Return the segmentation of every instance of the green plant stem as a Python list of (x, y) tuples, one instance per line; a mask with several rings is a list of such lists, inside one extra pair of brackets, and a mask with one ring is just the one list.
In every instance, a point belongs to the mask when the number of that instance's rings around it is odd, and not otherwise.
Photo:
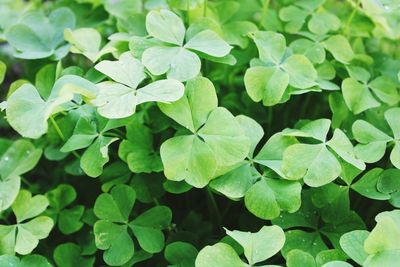
[(208, 2), (208, 0), (205, 0), (204, 2), (203, 9), (204, 7), (203, 13), (203, 17), (207, 17)]
[(187, 23), (189, 26), (190, 22), (190, 0), (187, 0), (186, 5), (187, 20)]
[(263, 6), (262, 5), (262, 10), (260, 19), (258, 27), (261, 28), (263, 24), (264, 19), (265, 20), (267, 13), (270, 2), (270, 0), (265, 0)]
[(221, 220), (221, 216), (216, 201), (212, 192), (208, 186), (207, 189), (207, 194), (209, 198), (211, 206), (215, 215), (216, 220), (221, 229), (222, 227)]
[(268, 107), (267, 116), (268, 116), (267, 119), (267, 131), (266, 135), (269, 136), (271, 131), (272, 126), (273, 114), (273, 109), (272, 107)]
[(349, 18), (344, 28), (344, 33), (347, 37), (348, 34), (350, 25), (352, 21), (353, 20), (356, 13), (360, 4), (361, 0), (357, 0), (356, 4), (353, 7), (352, 13), (351, 13)]
[[(63, 142), (66, 142), (66, 139), (60, 128), (57, 123), (54, 119), (53, 116), (50, 116), (50, 120), (52, 124), (60, 138)], [(75, 151), (70, 152), (77, 158), (80, 159), (80, 158), (79, 154)]]

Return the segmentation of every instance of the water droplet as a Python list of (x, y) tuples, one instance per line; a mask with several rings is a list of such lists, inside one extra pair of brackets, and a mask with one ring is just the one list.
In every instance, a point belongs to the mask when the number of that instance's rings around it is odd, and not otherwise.
[(313, 246), (316, 246), (318, 244), (315, 242), (313, 242)]
[(7, 155), (4, 159), (4, 161), (8, 161), (9, 159), (9, 157)]

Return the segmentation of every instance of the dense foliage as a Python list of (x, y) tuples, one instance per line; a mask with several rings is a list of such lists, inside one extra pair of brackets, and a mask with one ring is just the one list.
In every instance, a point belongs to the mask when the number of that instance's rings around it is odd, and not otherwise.
[(399, 266), (400, 258), (400, 80), (400, 1), (382, 0), (73, 0), (43, 1), (0, 0), (0, 81), (1, 85), (0, 154), (0, 266), (37, 267), (145, 266), (216, 267), (273, 266), (303, 267)]

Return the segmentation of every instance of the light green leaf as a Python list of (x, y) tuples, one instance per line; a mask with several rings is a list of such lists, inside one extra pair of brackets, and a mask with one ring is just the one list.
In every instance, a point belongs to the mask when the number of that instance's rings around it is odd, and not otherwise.
[(64, 31), (64, 36), (65, 40), (69, 42), (72, 45), (70, 49), (71, 53), (81, 54), (83, 55), (93, 62), (95, 62), (100, 59), (103, 55), (114, 52), (115, 48), (111, 46), (106, 46), (102, 49), (100, 49), (101, 45), (101, 35), (96, 29), (92, 28), (81, 28), (76, 30), (66, 29)]
[(354, 114), (358, 114), (366, 110), (380, 106), (380, 104), (373, 96), (366, 85), (364, 85), (352, 78), (346, 78), (342, 83), (342, 91), (345, 102), (348, 107)]
[(354, 54), (353, 50), (348, 41), (344, 36), (340, 35), (333, 35), (323, 42), (323, 44), (327, 50), (331, 53), (336, 60), (344, 64), (347, 64), (354, 59)]
[(161, 75), (167, 73), (167, 77), (173, 79), (181, 81), (186, 81), (195, 78), (200, 72), (201, 62), (198, 56), (194, 53), (182, 47), (177, 47), (155, 46), (145, 50), (142, 56), (142, 61), (144, 65), (152, 74), (157, 75)]
[(212, 111), (218, 106), (218, 101), (214, 86), (208, 78), (199, 77), (198, 78), (191, 80), (186, 83), (185, 96), (173, 103), (169, 104), (164, 104), (160, 103), (158, 104), (162, 112), (190, 131), (194, 132), (202, 126), (206, 121), (211, 111)]
[(296, 180), (302, 178), (306, 184), (312, 187), (318, 187), (327, 184), (335, 179), (340, 175), (341, 167), (338, 161), (332, 153), (328, 151), (324, 144), (308, 145), (310, 144), (295, 144), (286, 149), (283, 155), (282, 171), (286, 176), (287, 178)]
[(206, 30), (197, 34), (193, 37), (185, 44), (184, 48), (195, 50), (210, 55), (214, 57), (223, 57), (229, 54), (232, 47), (228, 45), (225, 41), (214, 32), (210, 30)]
[(280, 64), (281, 61), (286, 49), (286, 42), (285, 37), (281, 34), (270, 31), (265, 32), (261, 31), (257, 31), (254, 35), (254, 41), (258, 49), (259, 53), (259, 57), (262, 61), (267, 62), (273, 62), (276, 64)]
[(313, 13), (308, 23), (308, 27), (310, 31), (318, 35), (323, 35), (329, 32), (330, 31), (337, 31), (341, 25), (341, 22), (338, 17), (331, 13), (327, 12), (319, 12), (317, 13)]
[(45, 211), (49, 203), (46, 197), (42, 195), (35, 195), (33, 198), (29, 191), (25, 190), (21, 190), (19, 193), (12, 206), (12, 209), (16, 217), (18, 224), (26, 220), (34, 217), (40, 214)]
[(245, 74), (244, 79), (246, 90), (250, 97), (253, 101), (258, 102), (262, 100), (265, 106), (272, 106), (280, 103), (284, 95), (286, 89), (289, 83), (290, 76), (285, 72), (278, 68), (274, 67), (267, 67), (259, 66), (247, 69)]
[(292, 55), (283, 62), (282, 67), (289, 75), (289, 84), (295, 88), (304, 89), (309, 88), (316, 85), (317, 73), (312, 64), (308, 59), (308, 58), (302, 55)]
[(286, 258), (287, 267), (295, 267), (301, 265), (299, 266), (308, 267), (317, 267), (314, 257), (310, 254), (301, 250), (297, 249), (294, 249), (289, 251), (289, 253), (287, 253)]
[(3, 211), (9, 208), (12, 204), (17, 196), (20, 189), (21, 182), (21, 178), (18, 176), (8, 176), (8, 177), (0, 179), (0, 211)]
[(230, 246), (224, 243), (218, 243), (211, 246), (207, 246), (202, 249), (199, 253), (196, 259), (195, 264), (196, 267), (229, 267), (227, 266), (234, 267), (244, 267), (249, 266), (241, 261), (235, 250)]
[(247, 259), (250, 265), (254, 265), (256, 263), (261, 262), (271, 257), (277, 253), (281, 250), (285, 242), (285, 236), (283, 230), (278, 226), (263, 226), (258, 232), (254, 233), (249, 232), (233, 231), (226, 230), (227, 235), (229, 235), (243, 247), (245, 256)]
[(185, 28), (181, 18), (172, 12), (165, 9), (157, 11), (153, 10), (149, 12), (146, 17), (146, 28), (149, 34), (158, 39), (162, 41), (180, 46), (182, 46), (185, 35)]
[(180, 181), (184, 180), (194, 187), (204, 187), (214, 176), (217, 166), (217, 161), (211, 148), (208, 144), (202, 141), (197, 136), (191, 135), (193, 136), (180, 136), (174, 137), (166, 141), (161, 145), (160, 152), (161, 157), (164, 167), (164, 174), (169, 180), (176, 181)]
[(370, 170), (357, 181), (353, 184), (352, 183), (351, 188), (360, 194), (364, 196), (372, 199), (381, 200), (386, 200), (390, 199), (390, 195), (378, 191), (377, 187), (377, 183), (380, 176), (383, 170), (379, 168), (375, 168)]
[(364, 243), (367, 238), (369, 234), (369, 232), (364, 230), (354, 230), (356, 231), (349, 232), (343, 235), (340, 239), (340, 246), (349, 257), (360, 265), (364, 265), (363, 264), (369, 255), (364, 251)]
[(6, 74), (7, 68), (6, 64), (2, 61), (0, 59), (0, 83), (1, 85), (4, 80)]
[(130, 52), (126, 52), (121, 55), (117, 61), (113, 61), (105, 60), (100, 62), (96, 64), (95, 69), (106, 75), (115, 81), (123, 84), (131, 88), (136, 89), (141, 82), (145, 79), (144, 67), (141, 62), (133, 57)]
[(369, 87), (381, 101), (391, 106), (396, 104), (400, 101), (400, 97), (397, 88), (396, 82), (389, 77), (384, 76), (380, 76), (372, 80), (368, 85)]

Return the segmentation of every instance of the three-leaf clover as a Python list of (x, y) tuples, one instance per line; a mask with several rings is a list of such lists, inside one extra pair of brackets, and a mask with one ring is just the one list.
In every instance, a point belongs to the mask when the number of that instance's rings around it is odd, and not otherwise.
[(381, 101), (389, 105), (396, 105), (400, 100), (400, 96), (397, 90), (395, 81), (393, 81), (390, 77), (384, 76), (380, 76), (370, 81), (370, 73), (364, 69), (359, 67), (349, 67), (348, 69), (350, 77), (343, 80), (342, 85), (342, 91), (345, 102), (348, 107), (354, 114), (358, 114), (366, 110), (377, 107), (381, 105), (377, 98)]
[(67, 235), (79, 231), (83, 227), (83, 223), (81, 220), (85, 209), (83, 205), (77, 205), (70, 208), (66, 208), (77, 198), (77, 194), (73, 186), (66, 184), (60, 184), (54, 189), (48, 192), (47, 192), (46, 196), (49, 201), (49, 205), (48, 214), (53, 217), (53, 220), (57, 222), (58, 227), (62, 233)]
[[(108, 135), (107, 132), (113, 129), (118, 128), (125, 124), (130, 119), (108, 120), (98, 115), (94, 118), (85, 115), (80, 117), (77, 122), (73, 132), (71, 136), (61, 148), (61, 152), (68, 152), (80, 149), (87, 148), (80, 159), (80, 166), (85, 173), (91, 177), (97, 177), (102, 174), (104, 165), (109, 161), (108, 148), (112, 143), (118, 140), (117, 137)], [(89, 114), (95, 114), (94, 109), (89, 109)]]
[(395, 107), (388, 110), (384, 113), (385, 119), (393, 134), (392, 136), (387, 135), (387, 134), (368, 122), (363, 120), (358, 120), (354, 122), (352, 129), (355, 140), (359, 142), (355, 148), (356, 155), (366, 163), (372, 163), (381, 159), (384, 155), (388, 143), (395, 144), (390, 155), (390, 161), (396, 168), (400, 169), (400, 125), (399, 121), (400, 115), (400, 108)]
[(144, 67), (141, 62), (133, 57), (129, 51), (120, 56), (119, 61), (102, 61), (95, 66), (96, 69), (114, 80), (116, 82), (108, 81), (102, 82), (97, 85), (99, 92), (95, 99), (92, 102), (98, 109), (99, 114), (107, 118), (111, 119), (128, 117), (135, 113), (136, 106), (142, 103), (153, 101), (168, 103), (176, 101), (183, 96), (184, 91), (184, 87), (182, 83), (174, 79), (169, 79), (159, 80), (149, 84), (141, 88), (137, 89), (138, 85), (146, 78)]
[(199, 57), (194, 51), (201, 54), (203, 53), (212, 57), (221, 58), (229, 54), (232, 47), (227, 44), (218, 34), (210, 30), (205, 30), (200, 32), (191, 38), (184, 44), (186, 30), (184, 25), (182, 19), (172, 12), (168, 10), (163, 9), (158, 11), (153, 10), (148, 13), (146, 19), (146, 28), (148, 32), (157, 42), (152, 44), (149, 48), (145, 49), (142, 55), (142, 61), (145, 67), (154, 75), (161, 75), (166, 73), (168, 78), (175, 79), (181, 81), (186, 81), (196, 77), (200, 72), (201, 62)]
[[(244, 254), (249, 264), (244, 263), (239, 257), (234, 249), (230, 245), (223, 243), (218, 243), (211, 246), (207, 246), (200, 251), (197, 257), (195, 264), (196, 267), (203, 267), (238, 266), (252, 266), (257, 263), (262, 262), (270, 258), (281, 250), (285, 242), (285, 236), (283, 230), (278, 226), (272, 225), (274, 226), (263, 226), (259, 231), (254, 233), (250, 232), (234, 231), (230, 231), (226, 229), (226, 233), (242, 246), (244, 250)], [(269, 243), (265, 241), (269, 239)]]
[(122, 141), (119, 147), (118, 154), (121, 159), (127, 162), (129, 168), (132, 172), (139, 173), (145, 172), (143, 173), (159, 172), (163, 170), (163, 167), (159, 153), (155, 151), (153, 143), (153, 138), (152, 133), (150, 128), (143, 124), (143, 122), (136, 117), (131, 123), (126, 126), (126, 135), (127, 139)]
[(68, 52), (69, 44), (60, 46), (64, 40), (62, 33), (65, 28), (71, 28), (75, 27), (75, 15), (69, 8), (63, 7), (52, 11), (47, 18), (41, 11), (32, 11), (28, 12), (21, 17), (17, 23), (9, 27), (5, 32), (5, 36), (10, 45), (15, 48), (16, 52), (14, 56), (18, 58), (29, 59), (35, 59), (46, 58), (54, 55), (55, 59), (58, 60), (64, 57)]
[(215, 89), (212, 83), (207, 78), (199, 77), (195, 79), (187, 82), (185, 96), (179, 100), (171, 104), (159, 104), (161, 111), (187, 129), (191, 133), (184, 135), (179, 135), (165, 141), (161, 146), (160, 151), (161, 157), (164, 167), (164, 173), (168, 179), (175, 181), (180, 181), (184, 180), (191, 185), (197, 187), (204, 187), (213, 178), (224, 173), (226, 169), (240, 162), (245, 158), (249, 151), (249, 141), (238, 121), (227, 109), (221, 107), (217, 107), (217, 99)]
[[(281, 169), (286, 178), (290, 180), (294, 180), (302, 178), (306, 184), (312, 187), (318, 187), (329, 183), (338, 177), (341, 172), (341, 165), (336, 156), (337, 154), (340, 158), (361, 170), (365, 169), (365, 163), (356, 158), (353, 146), (347, 136), (339, 129), (335, 129), (333, 136), (330, 141), (325, 141), (330, 127), (330, 120), (326, 119), (320, 119), (308, 123), (299, 130), (286, 130), (282, 133), (287, 136), (292, 136), (310, 138), (320, 142), (316, 144), (307, 144), (301, 143), (292, 145), (284, 151)], [(332, 149), (332, 153), (329, 149)]]
[(21, 190), (18, 195), (13, 204), (12, 209), (15, 215), (17, 224), (13, 225), (0, 225), (0, 254), (14, 254), (15, 252), (22, 255), (30, 254), (38, 244), (40, 240), (46, 238), (49, 234), (54, 224), (52, 218), (45, 216), (37, 216), (45, 211), (49, 203), (46, 197), (42, 195), (37, 195), (33, 197), (29, 191)]
[(48, 98), (44, 100), (35, 87), (29, 83), (25, 83), (9, 96), (6, 102), (6, 113), (7, 119), (12, 128), (16, 130), (20, 134), (25, 137), (34, 138), (38, 138), (47, 132), (48, 128), (48, 119), (53, 115), (63, 110), (62, 105), (73, 100), (75, 94), (79, 94), (88, 99), (93, 99), (97, 93), (97, 88), (94, 84), (83, 78), (73, 75), (65, 75), (56, 81)]
[(20, 176), (35, 167), (42, 155), (42, 150), (34, 146), (33, 144), (26, 140), (17, 140), (10, 145), (2, 154), (0, 151), (0, 212), (3, 211), (11, 206), (18, 194), (21, 180)]
[(169, 208), (165, 206), (157, 206), (146, 211), (132, 220), (130, 215), (136, 199), (136, 191), (129, 186), (121, 184), (114, 187), (110, 193), (102, 193), (96, 200), (94, 211), (95, 215), (100, 219), (94, 225), (94, 230), (96, 245), (99, 249), (104, 250), (103, 258), (106, 263), (112, 266), (118, 266), (127, 263), (134, 255), (135, 250), (133, 241), (129, 229), (133, 233), (142, 249), (149, 253), (158, 253), (164, 248), (164, 236), (162, 230), (167, 228), (170, 224), (172, 219), (172, 214)]
[(253, 60), (251, 63), (251, 68), (247, 69), (244, 77), (245, 87), (251, 99), (257, 102), (262, 101), (265, 106), (272, 106), (287, 100), (284, 93), (289, 94), (286, 90), (289, 85), (295, 88), (302, 89), (306, 89), (316, 85), (317, 73), (309, 59), (303, 55), (290, 55), (286, 47), (286, 41), (283, 35), (271, 31), (265, 32), (259, 31), (255, 33), (253, 38), (259, 51), (259, 60)]

